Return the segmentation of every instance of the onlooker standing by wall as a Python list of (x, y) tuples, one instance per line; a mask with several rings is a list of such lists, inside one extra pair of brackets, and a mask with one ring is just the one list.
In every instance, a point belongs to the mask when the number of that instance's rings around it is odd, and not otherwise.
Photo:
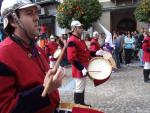
[(144, 34), (145, 28), (143, 28), (142, 27), (141, 32), (138, 37), (137, 44), (137, 46), (139, 49), (138, 55), (140, 60), (139, 65), (139, 66), (143, 67), (144, 63), (142, 58), (143, 54), (142, 46), (142, 42), (144, 38)]
[(132, 49), (133, 47), (134, 41), (134, 37), (133, 39), (130, 33), (128, 33), (126, 37), (125, 35), (124, 41), (124, 45), (125, 57), (125, 64), (129, 65), (131, 62)]
[(120, 63), (123, 64), (123, 49), (124, 39), (125, 35), (123, 33), (119, 32), (118, 33), (118, 38), (117, 38), (119, 45), (119, 55)]
[(103, 48), (105, 44), (105, 38), (106, 38), (104, 33), (100, 33), (99, 36), (99, 40), (98, 41), (100, 45), (101, 48)]
[(135, 32), (132, 32), (132, 34), (134, 38), (135, 41), (134, 42), (135, 48), (133, 50), (133, 56), (136, 61), (138, 58), (138, 54), (137, 56), (139, 49), (137, 45), (139, 45), (137, 43), (138, 39), (138, 35), (137, 31), (133, 31)]
[(120, 43), (118, 39), (118, 35), (115, 31), (113, 34), (113, 39), (114, 49), (113, 56), (117, 65), (117, 68), (120, 68), (120, 64), (119, 53)]

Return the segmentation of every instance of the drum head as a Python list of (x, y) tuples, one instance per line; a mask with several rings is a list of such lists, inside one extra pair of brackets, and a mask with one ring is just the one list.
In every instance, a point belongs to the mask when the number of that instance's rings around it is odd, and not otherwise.
[(92, 59), (91, 60), (88, 67), (88, 73), (90, 77), (94, 79), (101, 80), (107, 79), (110, 75), (112, 70), (112, 67), (108, 60), (103, 59), (105, 58), (98, 57), (96, 57)]
[(61, 49), (57, 49), (54, 54), (53, 56), (56, 60), (58, 58), (61, 53)]

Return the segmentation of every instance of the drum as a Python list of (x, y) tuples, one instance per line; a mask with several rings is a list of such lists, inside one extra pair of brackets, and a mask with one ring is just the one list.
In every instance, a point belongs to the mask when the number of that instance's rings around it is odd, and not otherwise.
[(112, 67), (109, 61), (105, 59), (102, 57), (96, 57), (92, 59), (91, 59), (88, 66), (87, 71), (88, 69), (88, 74), (90, 77), (90, 78), (98, 80), (107, 80), (105, 79), (109, 78), (110, 75), (112, 71)]
[(86, 106), (78, 104), (70, 103), (60, 103), (59, 107), (56, 109), (54, 113), (104, 113), (104, 112), (97, 110), (99, 109), (90, 108)]
[(59, 47), (58, 50), (57, 48), (53, 55), (53, 58), (57, 59), (60, 55), (62, 51)]
[(103, 58), (108, 60), (113, 68), (117, 68), (116, 63), (112, 56), (112, 54), (108, 52), (104, 52)]

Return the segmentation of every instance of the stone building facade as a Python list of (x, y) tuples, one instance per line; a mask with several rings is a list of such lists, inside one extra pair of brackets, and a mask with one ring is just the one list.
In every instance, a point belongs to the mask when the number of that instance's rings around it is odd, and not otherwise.
[[(102, 15), (100, 19), (100, 23), (104, 25), (108, 30), (112, 32), (113, 31), (130, 31), (139, 30), (143, 27), (147, 27), (148, 26), (143, 23), (139, 22), (136, 21), (136, 20), (133, 13), (134, 13), (134, 11), (139, 1), (140, 0), (99, 0), (101, 3), (103, 7), (103, 11)], [(96, 22), (93, 27), (96, 30), (101, 31), (100, 27), (98, 26), (97, 22)]]

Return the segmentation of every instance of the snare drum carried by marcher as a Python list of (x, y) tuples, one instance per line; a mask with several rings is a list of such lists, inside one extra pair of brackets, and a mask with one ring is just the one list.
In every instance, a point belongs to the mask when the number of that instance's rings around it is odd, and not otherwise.
[(78, 104), (70, 103), (60, 103), (59, 107), (56, 109), (54, 113), (105, 113), (99, 110), (94, 108), (90, 108), (86, 106)]
[(107, 79), (110, 75), (112, 70), (112, 67), (109, 61), (101, 57), (96, 57), (92, 59), (91, 60), (88, 67), (88, 74), (92, 79), (101, 80)]
[(88, 69), (88, 73), (89, 77), (93, 79), (95, 87), (96, 86), (97, 86), (107, 81), (109, 78), (111, 74), (112, 70), (112, 68), (116, 68), (116, 64), (114, 60), (115, 59), (113, 59), (111, 54), (107, 52), (104, 52), (103, 57), (95, 57), (90, 60), (89, 65), (87, 71)]

